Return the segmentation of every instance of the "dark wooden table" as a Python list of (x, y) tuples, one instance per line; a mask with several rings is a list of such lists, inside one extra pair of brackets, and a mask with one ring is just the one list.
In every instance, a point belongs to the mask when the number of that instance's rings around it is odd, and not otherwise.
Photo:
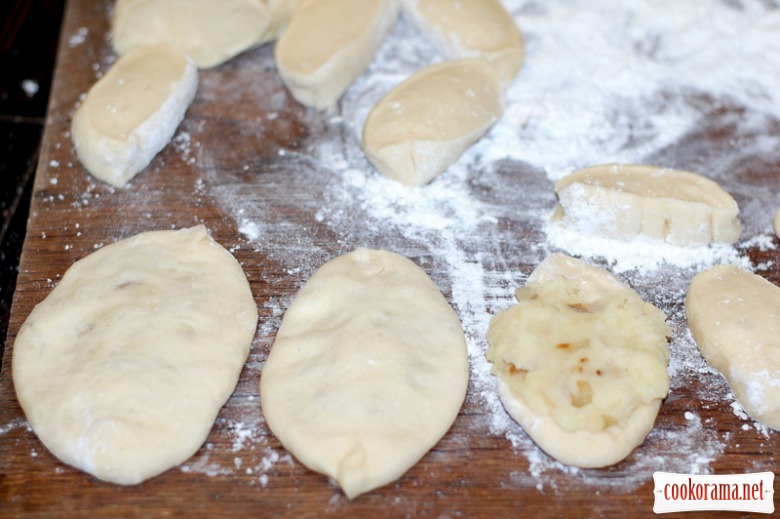
[[(464, 302), (465, 266), (476, 266), (476, 286), (485, 286), (483, 307), (492, 313), (510, 303), (513, 290), (549, 250), (538, 214), (551, 210), (555, 202), (550, 181), (534, 166), (509, 160), (462, 173), (463, 185), (455, 190), (479, 202), (477, 215), (444, 213), (445, 218), (484, 218), (484, 207), (493, 212), (461, 237), (447, 225), (414, 227), (414, 211), (395, 200), (409, 220), (377, 217), (366, 190), (380, 188), (361, 153), (347, 114), (320, 114), (301, 107), (286, 92), (274, 69), (271, 45), (256, 48), (215, 69), (201, 72), (200, 90), (173, 142), (124, 190), (94, 181), (77, 162), (69, 137), (70, 120), (79, 98), (114, 59), (107, 38), (110, 1), (71, 0), (66, 10), (61, 43), (0, 380), (0, 516), (120, 516), (463, 517), (641, 517), (653, 514), (653, 471), (725, 474), (777, 470), (780, 436), (739, 415), (723, 379), (704, 365), (688, 337), (682, 307), (685, 286), (696, 269), (674, 269), (623, 278), (668, 314), (676, 336), (672, 344), (672, 390), (647, 441), (620, 465), (600, 470), (573, 470), (551, 461), (496, 409), (484, 371), (484, 317)], [(205, 445), (186, 463), (135, 487), (122, 487), (102, 482), (59, 462), (39, 442), (24, 420), (10, 377), (14, 336), (34, 306), (47, 295), (70, 265), (101, 246), (146, 230), (191, 226), (201, 222), (244, 266), (260, 311), (260, 323), (250, 356), (235, 392), (222, 411)], [(483, 327), (465, 326), (475, 367), (467, 399), (449, 434), (400, 480), (349, 502), (335, 485), (290, 458), (263, 422), (257, 390), (261, 369), (286, 306), (311, 273), (326, 260), (359, 246), (390, 248), (407, 255), (427, 271), (466, 321)], [(741, 205), (757, 203), (742, 186), (765, 186), (767, 223), (780, 187), (780, 149), (751, 157), (716, 157), (705, 150), (727, 149), (734, 140), (758, 137), (733, 123), (746, 109), (722, 105), (702, 110), (702, 126), (650, 160), (682, 168), (711, 167)], [(760, 274), (780, 284), (780, 258), (775, 237), (750, 240), (765, 230), (749, 226), (738, 254), (763, 267)], [(338, 147), (322, 150), (322, 135)], [(777, 134), (780, 124), (775, 120), (769, 128)], [(456, 263), (453, 254), (467, 259)]]

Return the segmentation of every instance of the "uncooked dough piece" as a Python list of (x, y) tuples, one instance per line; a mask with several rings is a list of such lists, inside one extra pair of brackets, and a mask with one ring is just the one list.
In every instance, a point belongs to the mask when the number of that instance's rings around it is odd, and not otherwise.
[(270, 15), (270, 23), (263, 38), (264, 42), (276, 40), (286, 29), (294, 11), (305, 0), (266, 0)]
[(499, 395), (508, 412), (543, 450), (563, 463), (580, 467), (602, 467), (619, 462), (641, 443), (652, 428), (661, 403), (668, 393), (669, 379), (667, 372), (669, 330), (662, 311), (644, 301), (632, 290), (606, 271), (561, 254), (552, 254), (535, 269), (525, 286), (517, 291), (518, 303), (495, 316), (489, 325), (487, 358), (493, 363), (493, 373), (497, 376)]
[(141, 45), (167, 44), (191, 56), (200, 68), (209, 68), (218, 66), (244, 51), (262, 42), (270, 24), (271, 18), (268, 6), (261, 0), (117, 0), (111, 24), (113, 46), (117, 53), (122, 55)]
[(773, 227), (775, 234), (779, 239), (780, 237), (780, 209), (779, 209), (775, 212), (773, 220)]
[(238, 262), (209, 236), (203, 226), (175, 231), (151, 231), (104, 247), (72, 265), (52, 291), (29, 315), (13, 345), (12, 371), (17, 397), (33, 430), (48, 449), (61, 460), (106, 481), (131, 485), (161, 473), (191, 457), (205, 440), (223, 403), (230, 397), (246, 359), (257, 325), (257, 310), (245, 276)]
[(135, 49), (119, 59), (103, 77), (89, 91), (74, 115), (71, 130), (73, 142), (80, 161), (92, 175), (116, 187), (121, 187), (147, 166), (172, 138), (196, 93), (198, 81), (197, 70), (193, 62), (181, 52), (166, 46), (144, 46)]
[(513, 81), (521, 68), (524, 58), (524, 42), (522, 34), (515, 21), (499, 0), (402, 0), (404, 14), (430, 33), (451, 59), (484, 58), (496, 67), (503, 82), (507, 84)]
[(780, 288), (761, 277), (733, 265), (721, 265), (701, 272), (694, 277), (685, 300), (685, 311), (690, 329), (701, 353), (708, 363), (723, 374), (735, 396), (750, 417), (772, 428), (780, 430)]
[(320, 110), (334, 108), (338, 100), (350, 85), (365, 69), (373, 58), (384, 38), (396, 21), (398, 12), (397, 0), (307, 0), (295, 9), (287, 27), (276, 43), (275, 56), (278, 72), (295, 99), (303, 104)]
[(359, 249), (325, 263), (307, 282), (285, 314), (260, 378), (260, 393), (263, 412), (268, 425), (285, 447), (307, 467), (336, 479), (349, 499), (395, 480), (417, 462), (449, 430), (465, 398), (469, 372), (465, 340), (459, 320), (429, 277), (410, 260), (389, 251)]
[(559, 200), (552, 220), (559, 221), (568, 228), (589, 234), (622, 240), (629, 240), (642, 236), (680, 246), (697, 246), (712, 243), (734, 243), (739, 239), (742, 229), (739, 219), (739, 209), (735, 200), (714, 181), (695, 173), (652, 166), (611, 164), (586, 168), (561, 179), (554, 185)]
[(421, 69), (384, 96), (368, 115), (362, 132), (362, 147), (368, 159), (383, 175), (409, 186), (419, 186), (425, 184), (454, 164), (469, 147), (484, 134), (503, 112), (503, 100), (501, 83), (493, 68), (483, 59), (446, 62)]

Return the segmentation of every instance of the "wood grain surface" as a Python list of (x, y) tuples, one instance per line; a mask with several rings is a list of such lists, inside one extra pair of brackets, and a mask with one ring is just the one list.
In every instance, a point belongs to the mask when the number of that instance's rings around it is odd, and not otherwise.
[[(683, 376), (663, 405), (653, 435), (623, 463), (601, 470), (572, 470), (547, 460), (527, 439), (512, 443), (524, 433), (514, 428), (514, 437), (491, 430), (492, 410), (486, 409), (475, 380), (455, 425), (434, 449), (397, 481), (349, 502), (334, 484), (290, 457), (263, 423), (257, 390), (262, 366), (285, 307), (310, 274), (324, 261), (358, 246), (403, 246), (403, 252), (427, 271), (449, 299), (454, 289), (436, 244), (414, 239), (395, 228), (360, 229), (367, 220), (360, 205), (343, 207), (342, 221), (354, 221), (354, 227), (333, 227), (317, 215), (324, 204), (335, 204), (330, 177), (319, 174), (316, 158), (307, 159), (311, 142), (318, 133), (334, 131), (328, 115), (315, 114), (297, 104), (286, 92), (271, 64), (271, 45), (254, 49), (218, 68), (201, 72), (199, 91), (176, 140), (125, 189), (114, 189), (91, 178), (77, 162), (69, 137), (70, 119), (80, 97), (96, 79), (95, 63), (111, 63), (112, 53), (107, 37), (110, 1), (70, 0), (66, 11), (57, 68), (13, 307), (8, 342), (0, 373), (0, 516), (103, 517), (159, 516), (420, 517), (641, 517), (653, 515), (653, 472), (681, 468), (690, 459), (712, 474), (776, 471), (780, 437), (733, 413), (725, 383), (713, 372)], [(244, 267), (260, 312), (260, 322), (250, 357), (235, 392), (222, 411), (206, 443), (191, 460), (135, 487), (122, 487), (100, 481), (56, 460), (29, 429), (14, 392), (10, 369), (14, 338), (27, 315), (50, 291), (71, 264), (102, 246), (146, 230), (187, 227), (203, 222), (217, 241), (230, 250)], [(528, 252), (545, 237), (520, 217), (505, 216), (495, 223), (506, 240), (489, 243), (493, 255), (484, 259), (496, 271), (504, 269), (528, 273), (540, 257)], [(490, 174), (502, 181), (498, 188), (471, 175), (467, 183), (474, 197), (505, 207), (508, 215), (518, 198), (511, 193), (548, 182), (528, 165), (507, 162), (495, 165)], [(734, 125), (718, 124), (739, 115), (742, 108), (719, 106), (705, 112), (713, 123), (669, 147), (660, 159), (682, 167), (703, 142), (722, 148), (741, 135)], [(764, 185), (769, 192), (779, 191), (780, 154), (774, 153), (743, 165), (741, 181)], [(753, 243), (740, 249), (753, 263), (769, 265), (760, 274), (780, 284), (780, 255), (775, 248)], [(679, 294), (664, 302), (676, 333), (686, 334)], [(264, 215), (263, 235), (253, 241), (242, 231), (241, 207), (250, 212), (247, 222)], [(685, 435), (693, 412), (703, 428), (689, 443), (664, 441)], [(504, 306), (521, 279), (516, 273), (503, 281)], [(467, 252), (481, 248), (478, 233), (461, 243)], [(259, 92), (239, 93), (230, 83), (259, 85)], [(718, 443), (714, 459), (700, 460), (711, 453), (697, 438)], [(527, 202), (549, 209), (554, 200), (551, 196)], [(655, 282), (650, 278), (635, 283), (639, 291)], [(241, 74), (251, 64), (252, 78)]]

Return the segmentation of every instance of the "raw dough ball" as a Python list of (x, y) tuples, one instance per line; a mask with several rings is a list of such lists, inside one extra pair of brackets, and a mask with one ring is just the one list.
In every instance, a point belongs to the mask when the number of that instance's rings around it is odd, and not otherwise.
[(398, 8), (396, 0), (307, 0), (295, 9), (287, 27), (276, 43), (275, 56), (278, 72), (295, 99), (305, 105), (319, 109), (334, 108), (339, 98), (368, 65), (374, 56), (384, 38), (396, 21)]
[(112, 20), (113, 45), (117, 53), (123, 55), (139, 45), (167, 44), (191, 56), (200, 68), (210, 68), (221, 64), (262, 41), (270, 24), (269, 9), (262, 0), (117, 0)]
[(74, 115), (71, 130), (73, 142), (80, 161), (92, 175), (116, 187), (122, 187), (148, 164), (170, 141), (195, 95), (198, 81), (197, 70), (193, 62), (182, 53), (167, 46), (144, 46), (136, 48), (119, 59), (103, 77), (89, 91)]
[(256, 329), (257, 309), (244, 274), (236, 259), (209, 237), (203, 225), (186, 230), (146, 232), (100, 249), (71, 266), (56, 287), (29, 315), (13, 345), (12, 371), (17, 396), (31, 426), (45, 446), (61, 460), (106, 481), (133, 485), (171, 468), (193, 455), (205, 440), (223, 403), (230, 397), (246, 359)]
[(420, 186), (430, 181), (457, 161), (469, 146), (479, 139), (502, 114), (503, 102), (501, 83), (493, 68), (484, 60), (461, 60), (446, 62), (421, 69), (382, 98), (369, 114), (363, 128), (362, 147), (371, 163), (385, 176), (410, 186)]
[(732, 265), (720, 265), (697, 274), (691, 283), (685, 302), (685, 310), (691, 332), (701, 353), (708, 363), (723, 374), (737, 399), (750, 417), (770, 427), (780, 430), (780, 288), (759, 276)]
[(263, 413), (270, 428), (287, 449), (309, 468), (334, 478), (350, 498), (398, 479), (440, 440), (453, 423), (464, 400), (469, 372), (465, 340), (458, 318), (429, 277), (410, 260), (389, 251), (360, 249), (327, 262), (310, 278), (287, 311), (261, 375), (260, 392)]
[(611, 164), (591, 167), (576, 172), (558, 181), (555, 186), (559, 201), (552, 220), (562, 222), (566, 227), (586, 233), (614, 239), (629, 240), (642, 236), (667, 242), (674, 245), (687, 246), (705, 245), (711, 243), (734, 243), (739, 239), (742, 229), (739, 220), (739, 209), (735, 200), (714, 181), (695, 173), (652, 166)]
[(632, 290), (604, 270), (560, 254), (554, 254), (540, 264), (517, 294), (518, 303), (495, 316), (489, 326), (487, 356), (497, 377), (500, 397), (508, 412), (543, 450), (563, 463), (580, 467), (602, 467), (619, 462), (641, 443), (652, 428), (662, 400), (668, 394), (669, 382), (667, 367), (669, 356), (667, 338), (671, 334), (662, 311), (644, 301)]
[(403, 0), (404, 13), (422, 27), (430, 32), (434, 38), (452, 59), (483, 58), (495, 65), (504, 84), (509, 83), (517, 76), (524, 59), (524, 43), (522, 35), (515, 21), (499, 0)]

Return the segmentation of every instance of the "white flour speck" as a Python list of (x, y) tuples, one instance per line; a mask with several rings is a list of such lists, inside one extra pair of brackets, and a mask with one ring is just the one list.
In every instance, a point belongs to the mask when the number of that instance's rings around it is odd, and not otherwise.
[(19, 428), (24, 428), (30, 431), (32, 430), (27, 421), (22, 418), (12, 420), (4, 425), (0, 425), (0, 435), (4, 435), (13, 430)]
[(68, 42), (68, 47), (73, 48), (82, 45), (86, 40), (86, 39), (89, 34), (89, 29), (86, 27), (80, 27), (76, 32), (69, 37)]
[(248, 240), (252, 241), (257, 240), (260, 236), (260, 230), (258, 225), (254, 221), (248, 220), (242, 220), (239, 226), (239, 232), (245, 236)]
[(36, 80), (26, 79), (21, 82), (21, 87), (27, 96), (28, 97), (33, 97), (39, 91), (40, 87), (39, 83)]

